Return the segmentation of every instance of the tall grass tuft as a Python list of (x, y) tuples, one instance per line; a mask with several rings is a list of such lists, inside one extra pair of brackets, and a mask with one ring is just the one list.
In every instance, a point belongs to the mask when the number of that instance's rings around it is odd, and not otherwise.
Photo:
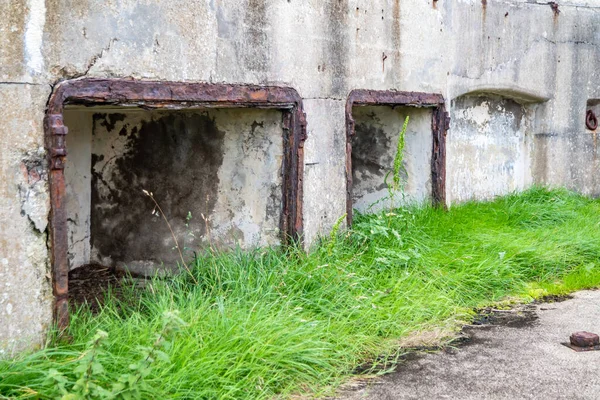
[(150, 355), (164, 326), (164, 313), (176, 312), (180, 321), (176, 337), (160, 348), (164, 356), (144, 364), (143, 390), (130, 390), (145, 398), (218, 399), (247, 399), (286, 398), (298, 393), (316, 396), (329, 393), (361, 365), (391, 360), (398, 354), (397, 340), (413, 332), (444, 326), (457, 326), (469, 317), (472, 309), (517, 296), (525, 300), (544, 295), (593, 287), (600, 284), (600, 202), (562, 190), (534, 188), (523, 193), (510, 195), (487, 203), (469, 203), (450, 208), (448, 212), (429, 207), (396, 209), (373, 215), (358, 215), (353, 230), (326, 237), (309, 255), (298, 247), (259, 249), (253, 251), (209, 252), (189, 263), (190, 274), (149, 280), (144, 290), (129, 290), (120, 298), (111, 297), (96, 316), (83, 306), (74, 312), (70, 329), (71, 343), (52, 342), (46, 349), (0, 362), (0, 397), (53, 399), (62, 397), (60, 387), (50, 379), (48, 370), (72, 383), (79, 378), (74, 371), (98, 330), (109, 333), (102, 341), (102, 351), (95, 351), (94, 361), (103, 365), (103, 373), (86, 376), (86, 384), (110, 389), (140, 358), (140, 351)]

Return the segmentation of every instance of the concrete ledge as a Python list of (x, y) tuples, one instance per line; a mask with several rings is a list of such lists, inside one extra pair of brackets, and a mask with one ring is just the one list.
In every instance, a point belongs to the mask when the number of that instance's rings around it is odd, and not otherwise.
[(482, 95), (489, 94), (496, 95), (510, 99), (522, 104), (538, 103), (542, 103), (550, 100), (550, 96), (539, 91), (532, 90), (511, 84), (482, 84), (478, 85), (474, 85), (463, 91), (459, 91), (457, 95), (453, 96), (452, 99), (469, 95)]

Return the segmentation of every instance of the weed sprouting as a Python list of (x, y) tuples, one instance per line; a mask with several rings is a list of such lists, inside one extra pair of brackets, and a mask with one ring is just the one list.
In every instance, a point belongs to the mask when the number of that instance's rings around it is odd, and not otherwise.
[(103, 342), (109, 335), (105, 332), (99, 329), (88, 344), (88, 349), (84, 351), (78, 361), (77, 365), (74, 367), (73, 372), (77, 378), (74, 384), (70, 385), (69, 379), (59, 371), (53, 368), (48, 371), (46, 384), (55, 384), (61, 395), (61, 400), (66, 400), (105, 398), (109, 392), (101, 386), (97, 385), (94, 381), (94, 377), (104, 374), (104, 368), (99, 358), (103, 353), (102, 348)]
[[(410, 117), (407, 115), (404, 122), (398, 137), (398, 142), (394, 158), (393, 169), (387, 173), (384, 180), (388, 190), (388, 198), (390, 201), (390, 210), (395, 209), (395, 200), (398, 193), (400, 193), (404, 199), (404, 193), (405, 183), (403, 180), (402, 175), (407, 173), (403, 162), (404, 160), (405, 137)], [(390, 184), (388, 181), (390, 174), (392, 178), (392, 182)]]
[(327, 246), (327, 253), (330, 257), (331, 256), (334, 250), (334, 249), (338, 243), (339, 231), (341, 225), (345, 219), (347, 215), (348, 214), (344, 214), (337, 220), (332, 229), (329, 236), (329, 240)]
[(393, 165), (393, 183), (392, 187), (395, 192), (402, 189), (404, 185), (402, 181), (402, 172), (407, 173), (403, 163), (404, 158), (405, 138), (406, 133), (410, 117), (407, 115), (403, 124), (402, 129), (399, 134), (399, 138)]

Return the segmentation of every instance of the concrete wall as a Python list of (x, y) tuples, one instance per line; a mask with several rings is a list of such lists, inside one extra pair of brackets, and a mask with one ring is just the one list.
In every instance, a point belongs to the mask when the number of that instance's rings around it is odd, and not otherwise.
[[(525, 178), (505, 176), (491, 181), (480, 175), (456, 183), (477, 165), (494, 170), (483, 158), (460, 161), (460, 135), (480, 135), (493, 147), (502, 141), (462, 119), (464, 131), (449, 134), (448, 175), (451, 201), (500, 193), (535, 182), (562, 185), (590, 194), (599, 194), (596, 135), (583, 126), (588, 99), (600, 99), (600, 35), (600, 6), (596, 0), (563, 0), (557, 14), (548, 3), (525, 0), (488, 1), (474, 0), (341, 0), (337, 1), (213, 0), (170, 1), (98, 0), (4, 0), (0, 7), (0, 78), (0, 103), (3, 112), (0, 133), (0, 330), (0, 348), (5, 352), (38, 345), (50, 321), (51, 303), (47, 239), (48, 196), (42, 125), (45, 104), (55, 82), (80, 77), (130, 77), (144, 79), (282, 85), (294, 87), (303, 97), (308, 124), (308, 138), (305, 144), (304, 206), (305, 239), (309, 242), (328, 229), (345, 211), (345, 144), (344, 105), (351, 89), (393, 89), (441, 93), (447, 99), (450, 115), (457, 117), (483, 106), (473, 99), (483, 93), (491, 104), (504, 102), (507, 112), (490, 113), (490, 120), (501, 125), (508, 136), (528, 137), (531, 147), (503, 146), (493, 165), (506, 165), (506, 171), (524, 169)], [(524, 125), (499, 122), (519, 113), (519, 107), (534, 116)], [(67, 162), (81, 162), (72, 154)], [(527, 173), (526, 150), (531, 160)]]
[(281, 112), (275, 111), (234, 109), (202, 111), (137, 111), (78, 109), (66, 112), (65, 122), (71, 129), (69, 136), (70, 162), (65, 170), (68, 194), (69, 244), (70, 269), (92, 262), (111, 266), (126, 267), (137, 273), (148, 273), (161, 265), (166, 268), (175, 266), (179, 258), (171, 232), (151, 199), (142, 190), (151, 192), (168, 219), (181, 248), (193, 251), (209, 246), (220, 248), (235, 246), (246, 248), (279, 244), (280, 237), (279, 226), (281, 216), (283, 137)]
[(0, 104), (4, 109), (4, 122), (0, 131), (0, 351), (0, 357), (19, 349), (40, 347), (45, 340), (44, 333), (51, 323), (52, 309), (52, 296), (47, 241), (47, 216), (49, 209), (46, 166), (42, 132), (42, 117), (44, 112), (45, 100), (49, 93), (49, 88), (31, 85), (0, 85)]

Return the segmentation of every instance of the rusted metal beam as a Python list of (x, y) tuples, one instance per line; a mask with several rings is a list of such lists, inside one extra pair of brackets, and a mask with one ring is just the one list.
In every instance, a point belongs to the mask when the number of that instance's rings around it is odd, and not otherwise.
[(432, 185), (432, 201), (434, 205), (446, 208), (445, 190), (446, 172), (446, 137), (449, 126), (449, 118), (445, 108), (445, 102), (443, 96), (439, 94), (418, 92), (412, 92), (389, 90), (374, 90), (356, 89), (349, 94), (346, 104), (346, 131), (347, 135), (346, 146), (346, 209), (348, 226), (352, 225), (353, 216), (352, 195), (353, 184), (352, 179), (352, 138), (355, 133), (355, 123), (352, 112), (355, 106), (404, 106), (424, 108), (433, 108), (432, 119), (432, 159), (431, 163)]
[(388, 90), (372, 90), (358, 89), (352, 91), (349, 95), (347, 103), (353, 106), (367, 105), (388, 106), (404, 106), (427, 107), (436, 107), (444, 102), (443, 96), (439, 94), (418, 92), (412, 92)]
[(434, 205), (445, 209), (447, 207), (446, 200), (446, 138), (450, 125), (450, 119), (446, 111), (444, 103), (440, 103), (433, 111), (432, 120), (432, 137), (433, 141), (432, 146), (431, 171), (432, 183), (432, 201)]
[(53, 290), (55, 298), (54, 317), (59, 330), (68, 327), (68, 261), (67, 214), (65, 198), (66, 189), (64, 173), (67, 151), (65, 139), (68, 131), (63, 122), (63, 113), (65, 105), (110, 105), (156, 109), (178, 109), (206, 107), (251, 108), (279, 109), (283, 112), (284, 132), (284, 156), (282, 168), (283, 183), (281, 229), (283, 243), (301, 240), (303, 232), (302, 200), (303, 147), (306, 136), (306, 121), (301, 98), (295, 89), (286, 87), (150, 81), (127, 79), (79, 79), (61, 82), (55, 87), (48, 103), (44, 125), (47, 152), (51, 171), (49, 177), (51, 205), (50, 230), (51, 261), (53, 274)]
[(300, 106), (303, 101), (294, 89), (286, 87), (271, 87), (247, 85), (238, 85), (150, 81), (143, 81), (123, 79), (81, 79), (62, 82), (57, 85), (50, 99), (47, 114), (61, 114), (65, 104), (143, 106), (162, 108), (172, 106), (180, 108), (194, 105), (222, 107), (241, 107), (291, 109)]

